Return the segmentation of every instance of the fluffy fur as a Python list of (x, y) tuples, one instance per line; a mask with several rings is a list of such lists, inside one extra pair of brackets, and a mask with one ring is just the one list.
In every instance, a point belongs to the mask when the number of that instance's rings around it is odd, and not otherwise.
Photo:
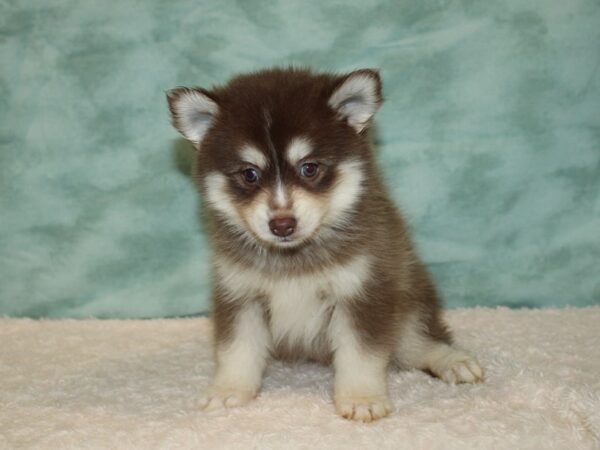
[(385, 377), (390, 362), (426, 370), (450, 382), (473, 382), (481, 380), (484, 374), (473, 356), (452, 347), (450, 333), (440, 318), (437, 293), (425, 269), (414, 252), (405, 225), (382, 184), (366, 131), (382, 100), (379, 74), (374, 70), (361, 70), (341, 76), (292, 69), (264, 71), (235, 78), (226, 85), (209, 90), (198, 88), (178, 88), (167, 93), (173, 124), (197, 149), (198, 160), (196, 178), (207, 207), (210, 237), (214, 250), (214, 281), (213, 296), (217, 369), (213, 384), (201, 404), (208, 409), (243, 405), (257, 394), (269, 356), (332, 362), (335, 375), (334, 397), (338, 413), (347, 418), (368, 421), (388, 415), (390, 408)]

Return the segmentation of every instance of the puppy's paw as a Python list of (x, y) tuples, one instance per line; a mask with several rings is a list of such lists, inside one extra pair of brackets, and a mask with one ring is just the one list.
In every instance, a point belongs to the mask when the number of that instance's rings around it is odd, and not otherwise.
[(475, 383), (483, 381), (484, 377), (484, 373), (476, 358), (464, 351), (448, 347), (447, 353), (442, 356), (432, 365), (431, 370), (436, 376), (450, 384), (465, 383)]
[(335, 402), (336, 410), (338, 414), (347, 419), (368, 422), (382, 418), (388, 415), (392, 410), (391, 404), (386, 396), (355, 396), (351, 397), (336, 397)]
[(212, 386), (201, 396), (198, 403), (200, 408), (205, 411), (210, 411), (225, 408), (230, 408), (242, 406), (251, 401), (256, 395), (255, 391), (241, 388), (231, 387)]

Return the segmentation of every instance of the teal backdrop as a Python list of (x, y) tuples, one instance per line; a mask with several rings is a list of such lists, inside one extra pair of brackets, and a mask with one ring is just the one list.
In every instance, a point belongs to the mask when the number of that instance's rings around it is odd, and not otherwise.
[(169, 125), (164, 91), (178, 85), (212, 86), (237, 73), (277, 65), (308, 65), (319, 70), (347, 71), (364, 67), (380, 67), (386, 102), (378, 114), (373, 137), (378, 146), (382, 169), (414, 232), (415, 240), (449, 307), (501, 305), (533, 307), (600, 304), (600, 3), (596, 0), (398, 1), (372, 0), (132, 1), (0, 0), (0, 315), (44, 317), (154, 317), (187, 315), (206, 311), (209, 304), (209, 250), (198, 220), (198, 200), (189, 175), (192, 152)]

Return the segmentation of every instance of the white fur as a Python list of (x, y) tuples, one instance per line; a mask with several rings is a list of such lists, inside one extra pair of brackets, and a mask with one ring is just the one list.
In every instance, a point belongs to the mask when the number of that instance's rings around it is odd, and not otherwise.
[(329, 329), (330, 338), (334, 352), (334, 369), (335, 373), (334, 386), (334, 397), (338, 413), (347, 418), (368, 422), (386, 416), (391, 410), (391, 405), (388, 398), (387, 387), (387, 369), (389, 361), (387, 355), (381, 355), (367, 349), (361, 344), (357, 335), (357, 331), (345, 309), (342, 305), (336, 309), (332, 317)]
[(331, 194), (329, 201), (329, 210), (324, 220), (330, 224), (343, 222), (346, 217), (346, 213), (350, 212), (359, 198), (362, 191), (362, 183), (364, 179), (364, 175), (361, 162), (356, 160), (342, 162), (338, 167), (338, 181)]
[(306, 138), (302, 137), (297, 137), (292, 139), (287, 149), (287, 158), (291, 165), (294, 166), (300, 161), (310, 155), (312, 151), (312, 147), (310, 143)]
[(260, 151), (252, 146), (246, 145), (241, 149), (239, 153), (242, 161), (253, 165), (257, 167), (262, 170), (266, 169), (268, 162), (266, 156)]
[(216, 351), (217, 367), (212, 386), (200, 400), (201, 407), (208, 409), (217, 409), (223, 407), (242, 406), (255, 396), (260, 386), (263, 372), (266, 365), (271, 340), (265, 323), (261, 306), (255, 302), (247, 302), (237, 317), (232, 340), (225, 345), (219, 346)]
[(277, 182), (275, 194), (274, 198), (276, 206), (280, 208), (285, 208), (288, 204), (288, 197), (286, 193), (285, 188), (281, 180), (278, 180)]
[(440, 378), (448, 383), (454, 384), (459, 383), (474, 383), (483, 380), (484, 375), (483, 371), (475, 357), (467, 352), (442, 343), (438, 343), (431, 346), (429, 351), (424, 354), (426, 366), (429, 370)]
[(268, 224), (271, 219), (271, 211), (268, 200), (268, 196), (266, 192), (264, 192), (257, 195), (246, 219), (249, 227), (255, 235), (264, 241), (271, 241), (275, 239), (275, 237), (271, 232)]
[(227, 178), (219, 172), (211, 172), (205, 177), (204, 184), (206, 194), (205, 198), (212, 208), (216, 211), (230, 224), (244, 229), (244, 223), (235, 206), (226, 191)]
[(483, 371), (474, 357), (467, 352), (433, 340), (426, 336), (424, 328), (416, 316), (404, 319), (404, 327), (401, 331), (396, 352), (396, 358), (399, 364), (406, 368), (416, 368), (430, 371), (448, 383), (471, 383), (483, 380)]
[(343, 302), (360, 294), (363, 285), (370, 275), (370, 256), (360, 256), (342, 265), (337, 265), (310, 275), (304, 275), (283, 277), (277, 276), (269, 276), (263, 273), (245, 268), (233, 262), (217, 257), (214, 262), (220, 284), (227, 292), (230, 301), (242, 301), (258, 298), (267, 298), (271, 312), (271, 333), (275, 342), (286, 341), (291, 344), (300, 344), (309, 349), (318, 333), (322, 331), (329, 307)]
[(196, 144), (200, 143), (206, 132), (210, 127), (218, 111), (218, 107), (216, 103), (208, 97), (199, 91), (190, 89), (181, 94), (173, 103), (177, 128), (187, 139)]
[(334, 109), (338, 111), (341, 116), (347, 120), (348, 124), (354, 128), (357, 132), (361, 132), (366, 126), (371, 118), (378, 109), (380, 102), (377, 93), (377, 80), (373, 77), (360, 71), (359, 73), (351, 74), (346, 80), (332, 95), (329, 100), (329, 105)]
[(311, 194), (300, 188), (292, 189), (293, 213), (297, 220), (296, 235), (296, 239), (300, 242), (312, 236), (316, 231), (323, 220), (327, 210), (326, 205), (321, 199), (316, 196)]
[(426, 369), (426, 362), (423, 355), (429, 350), (431, 340), (425, 337), (426, 329), (420, 321), (417, 314), (413, 313), (411, 316), (407, 317), (402, 321), (403, 327), (400, 331), (398, 346), (396, 350), (396, 358), (398, 363), (403, 367), (407, 369), (413, 368)]

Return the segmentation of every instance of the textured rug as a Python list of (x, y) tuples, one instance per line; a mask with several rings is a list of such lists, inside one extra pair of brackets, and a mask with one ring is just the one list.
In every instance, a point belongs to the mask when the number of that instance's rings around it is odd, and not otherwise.
[(203, 413), (194, 404), (200, 390), (208, 385), (213, 365), (211, 357), (211, 323), (207, 318), (140, 321), (110, 321), (88, 320), (36, 321), (25, 319), (0, 319), (0, 448), (80, 449), (85, 448), (164, 449), (192, 448), (223, 449), (366, 448), (406, 448), (583, 449), (600, 448), (600, 306), (581, 309), (541, 310), (475, 309), (448, 311), (447, 316), (459, 344), (476, 352), (486, 371), (486, 382), (480, 385), (449, 386), (420, 372), (390, 371), (390, 391), (395, 410), (392, 416), (371, 424), (354, 423), (336, 416), (330, 397), (332, 375), (327, 368), (310, 364), (288, 365), (273, 362), (266, 376), (263, 389), (257, 400), (245, 408)]

